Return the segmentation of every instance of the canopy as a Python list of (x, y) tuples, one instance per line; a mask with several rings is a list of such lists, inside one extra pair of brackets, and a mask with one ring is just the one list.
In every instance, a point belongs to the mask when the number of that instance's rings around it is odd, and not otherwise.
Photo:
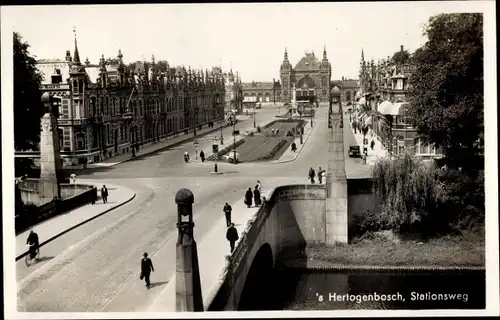
[(384, 101), (379, 105), (378, 110), (379, 113), (387, 115), (391, 114), (393, 108), (393, 104), (391, 102), (387, 101)]
[(409, 103), (400, 102), (396, 102), (398, 103), (393, 104), (391, 109), (391, 113), (388, 114), (395, 116), (402, 115), (405, 109), (408, 104)]
[(366, 117), (365, 121), (364, 119), (364, 124), (368, 126), (372, 126), (373, 125), (372, 121), (372, 117)]

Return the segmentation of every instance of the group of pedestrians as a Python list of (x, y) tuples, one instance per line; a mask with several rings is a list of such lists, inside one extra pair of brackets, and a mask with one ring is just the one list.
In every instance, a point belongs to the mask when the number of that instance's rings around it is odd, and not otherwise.
[[(106, 186), (107, 185), (103, 185), (103, 186), (101, 189), (101, 197), (103, 201), (103, 204), (105, 204), (108, 202), (108, 198), (109, 192)], [(92, 195), (92, 205), (94, 205), (97, 200), (97, 192)]]
[[(226, 239), (229, 241), (231, 253), (234, 251), (236, 241), (240, 238), (234, 224), (231, 219), (232, 211), (232, 207), (226, 202), (223, 208), (223, 211), (225, 215), (227, 230), (226, 235)], [(262, 203), (261, 190), (261, 182), (257, 179), (257, 183), (253, 191), (249, 187), (246, 193), (244, 202), (249, 209), (252, 205), (254, 201), (255, 207), (259, 207)]]
[(320, 167), (318, 168), (318, 172), (316, 173), (316, 171), (311, 167), (309, 170), (308, 177), (311, 183), (314, 185), (316, 174), (319, 182), (319, 184), (323, 184), (323, 180), (326, 176), (326, 170), (325, 170)]

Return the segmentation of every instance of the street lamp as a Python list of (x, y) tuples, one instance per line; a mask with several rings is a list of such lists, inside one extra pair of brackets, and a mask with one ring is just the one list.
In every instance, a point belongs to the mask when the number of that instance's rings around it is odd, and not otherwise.
[(221, 124), (221, 134), (220, 138), (221, 144), (222, 145), (224, 144), (223, 139), (223, 127), (224, 121), (222, 121)]
[(236, 121), (236, 117), (234, 117), (233, 122), (233, 148), (234, 160), (234, 164), (237, 164), (238, 158), (237, 160), (236, 141), (235, 127)]
[(253, 126), (255, 129), (256, 125), (256, 105), (254, 102), (253, 107)]

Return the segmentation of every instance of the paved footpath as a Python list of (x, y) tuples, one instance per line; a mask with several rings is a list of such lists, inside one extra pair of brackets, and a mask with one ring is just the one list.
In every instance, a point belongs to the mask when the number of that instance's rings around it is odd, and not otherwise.
[[(75, 228), (116, 208), (117, 208), (130, 201), (135, 197), (135, 193), (131, 189), (116, 185), (106, 184), (109, 191), (108, 201), (105, 205), (99, 195), (101, 191), (98, 191), (98, 199), (95, 205), (89, 204), (85, 205), (40, 223), (20, 234), (16, 236), (16, 260), (25, 256), (28, 252), (26, 242), (28, 235), (31, 229), (35, 230), (39, 237), (41, 246), (55, 239), (65, 233), (70, 231)], [(103, 182), (98, 182), (85, 181), (84, 184), (91, 184), (96, 186), (100, 190)]]
[[(388, 152), (383, 145), (382, 142), (376, 134), (370, 129), (366, 136), (368, 140), (368, 149), (367, 164), (372, 165), (380, 158), (388, 157)], [(363, 135), (358, 129), (354, 136), (357, 143), (360, 147), (360, 151), (363, 152)], [(374, 150), (371, 149), (370, 144), (372, 139), (376, 140), (375, 141)], [(352, 124), (348, 121), (344, 121), (344, 123), (347, 122), (353, 131)]]
[[(230, 248), (229, 243), (226, 239), (226, 232), (227, 230), (225, 218), (221, 211), (221, 218), (213, 224), (212, 230), (203, 239), (197, 239), (196, 234), (196, 227), (194, 230), (194, 237), (197, 242), (201, 284), (204, 303), (211, 302), (215, 296), (223, 280), (223, 273), (226, 266), (226, 257), (230, 255)], [(249, 208), (244, 204), (244, 197), (237, 202), (230, 204), (232, 208), (232, 220), (238, 232), (239, 238), (234, 247), (237, 247), (242, 237), (242, 232), (246, 229), (249, 222), (254, 220), (259, 208), (253, 206)], [(147, 310), (147, 312), (175, 312), (175, 292), (176, 288), (175, 283), (175, 272), (164, 288)], [(300, 184), (304, 184), (304, 179), (298, 178), (285, 178), (277, 181), (275, 186), (263, 187), (261, 195), (269, 199), (275, 187), (281, 185)], [(206, 310), (209, 305), (205, 305)], [(155, 276), (153, 272), (152, 277)]]

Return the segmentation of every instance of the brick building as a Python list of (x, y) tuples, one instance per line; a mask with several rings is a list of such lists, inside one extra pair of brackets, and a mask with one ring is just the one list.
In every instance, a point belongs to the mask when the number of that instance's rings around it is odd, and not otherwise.
[(49, 92), (58, 108), (58, 126), (63, 160), (65, 164), (76, 164), (86, 162), (96, 162), (125, 153), (132, 153), (143, 145), (158, 141), (172, 135), (192, 133), (196, 135), (196, 130), (224, 118), (225, 90), (224, 78), (220, 70), (214, 68), (210, 71), (195, 70), (167, 66), (166, 72), (159, 72), (153, 57), (149, 65), (138, 61), (134, 71), (124, 65), (122, 52), (118, 52), (116, 66), (106, 62), (103, 55), (98, 64), (92, 64), (87, 60), (82, 65), (75, 37), (74, 56), (67, 50), (65, 59), (39, 60), (37, 66), (44, 76), (41, 88), (42, 92)]

